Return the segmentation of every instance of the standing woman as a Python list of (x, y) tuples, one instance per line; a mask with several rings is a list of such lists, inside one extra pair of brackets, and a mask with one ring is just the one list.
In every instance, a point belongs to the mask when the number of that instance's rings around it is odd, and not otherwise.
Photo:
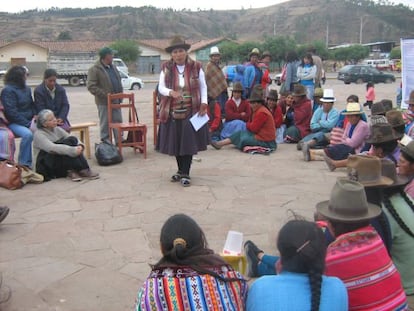
[(302, 63), (298, 66), (297, 73), (297, 77), (300, 81), (301, 84), (306, 87), (306, 92), (307, 98), (313, 102), (313, 97), (315, 85), (314, 81), (316, 76), (317, 69), (313, 62), (312, 54), (308, 53), (304, 56)]
[(21, 138), (20, 148), (18, 158), (18, 164), (31, 168), (32, 168), (32, 147), (33, 135), (30, 129), (35, 113), (35, 109), (31, 92), (31, 89), (26, 85), (27, 73), (23, 66), (12, 66), (7, 72), (4, 78), (4, 82), (5, 86), (1, 93), (1, 101), (4, 107), (4, 112), (6, 117), (9, 122), (8, 127), (13, 133), (17, 137)]
[(300, 61), (296, 51), (292, 50), (288, 52), (287, 51), (286, 60), (285, 71), (283, 77), (282, 75), (282, 79), (284, 83), (284, 90), (290, 92), (292, 92), (294, 88), (294, 84), (298, 83), (297, 70), (300, 64)]
[(193, 60), (188, 56), (187, 52), (190, 47), (181, 37), (177, 36), (172, 39), (169, 47), (166, 48), (166, 52), (170, 53), (173, 58), (162, 65), (159, 82), (159, 91), (161, 95), (160, 110), (160, 124), (156, 149), (162, 153), (175, 156), (176, 158), (178, 170), (171, 178), (171, 182), (180, 182), (182, 186), (187, 187), (191, 185), (190, 175), (190, 171), (193, 155), (200, 151), (206, 150), (209, 139), (208, 125), (206, 124), (197, 131), (195, 131), (190, 121), (191, 117), (198, 113), (203, 117), (207, 112), (207, 89), (204, 72), (201, 63)]
[(70, 132), (70, 124), (67, 117), (69, 112), (69, 104), (67, 96), (66, 91), (61, 85), (56, 82), (57, 78), (57, 74), (56, 70), (52, 69), (46, 69), (44, 73), (44, 81), (34, 89), (34, 101), (37, 114), (44, 109), (48, 109), (52, 110), (57, 119), (57, 123), (59, 127), (62, 127), (65, 131)]

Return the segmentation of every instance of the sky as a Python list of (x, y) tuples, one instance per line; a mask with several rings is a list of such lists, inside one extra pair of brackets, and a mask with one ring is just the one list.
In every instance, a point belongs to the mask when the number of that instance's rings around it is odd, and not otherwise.
[[(35, 1), (2, 1), (0, 11), (12, 13), (18, 13), (26, 10), (39, 9), (46, 10), (52, 7), (59, 8), (65, 8), (69, 7), (74, 8), (92, 8), (110, 6), (130, 6), (139, 7), (147, 5), (159, 8), (171, 8), (179, 10), (184, 9), (189, 9), (195, 11), (199, 9), (206, 10), (212, 9), (217, 10), (244, 9), (264, 7), (275, 5), (290, 0), (238, 0), (234, 1), (212, 0), (199, 0), (195, 1), (181, 0), (168, 1), (164, 0), (119, 0), (115, 1), (111, 0), (74, 0), (70, 1), (66, 0), (56, 0), (52, 1), (48, 0), (37, 0)], [(414, 0), (393, 0), (392, 2), (413, 6)]]

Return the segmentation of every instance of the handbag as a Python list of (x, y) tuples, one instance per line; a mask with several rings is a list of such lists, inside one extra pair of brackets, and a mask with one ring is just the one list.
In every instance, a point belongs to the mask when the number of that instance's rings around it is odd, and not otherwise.
[(105, 140), (98, 144), (95, 144), (95, 156), (99, 165), (104, 166), (120, 163), (123, 161), (121, 154), (119, 152), (118, 148), (109, 141)]
[(23, 185), (21, 178), (22, 176), (22, 169), (20, 166), (9, 160), (5, 160), (0, 162), (0, 186), (10, 190), (20, 189)]
[(26, 167), (20, 167), (22, 168), (21, 179), (23, 184), (31, 183), (38, 184), (43, 183), (44, 179), (44, 176)]

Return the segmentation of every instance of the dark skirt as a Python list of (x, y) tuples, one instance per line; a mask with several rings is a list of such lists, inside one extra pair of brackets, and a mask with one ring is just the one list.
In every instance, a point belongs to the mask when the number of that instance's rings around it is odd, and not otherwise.
[(233, 145), (235, 145), (238, 149), (242, 150), (246, 146), (259, 146), (276, 150), (277, 146), (276, 142), (273, 140), (268, 142), (264, 141), (257, 140), (252, 132), (248, 131), (238, 131), (230, 136), (230, 139)]
[(331, 159), (336, 160), (342, 160), (347, 159), (350, 154), (355, 154), (355, 150), (351, 147), (347, 145), (343, 144), (339, 144), (335, 145), (329, 146), (325, 149), (325, 152)]
[(209, 143), (209, 135), (208, 124), (205, 125), (196, 132), (189, 120), (191, 116), (188, 117), (182, 120), (175, 120), (170, 116), (166, 123), (160, 123), (156, 150), (162, 153), (174, 156), (193, 155), (198, 153), (196, 152), (206, 150)]

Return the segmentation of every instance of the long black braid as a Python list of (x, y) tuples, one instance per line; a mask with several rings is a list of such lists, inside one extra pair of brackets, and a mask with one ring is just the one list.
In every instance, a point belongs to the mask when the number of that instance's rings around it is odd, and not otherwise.
[(309, 280), (311, 289), (311, 311), (317, 311), (319, 310), (321, 294), (322, 280), (322, 274), (318, 271), (311, 269), (308, 273)]
[[(383, 201), (385, 208), (387, 209), (398, 224), (407, 234), (414, 238), (414, 234), (409, 227), (408, 227), (400, 216), (395, 208), (391, 202), (389, 198), (389, 196), (384, 196)], [(399, 190), (401, 191), (399, 192), (404, 199), (406, 203), (410, 206), (413, 211), (413, 205), (411, 201), (406, 195), (403, 190)]]

